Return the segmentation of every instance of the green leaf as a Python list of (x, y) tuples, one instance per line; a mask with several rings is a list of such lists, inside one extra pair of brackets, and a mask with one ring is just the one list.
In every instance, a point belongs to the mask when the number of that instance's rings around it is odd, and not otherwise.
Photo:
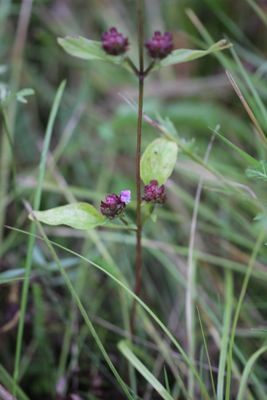
[(157, 180), (160, 185), (165, 183), (169, 177), (172, 173), (177, 159), (178, 148), (175, 142), (164, 138), (159, 138), (150, 143), (146, 149), (141, 159), (141, 178), (146, 185), (152, 180)]
[(180, 63), (188, 62), (205, 56), (228, 48), (232, 46), (232, 45), (225, 40), (224, 39), (217, 42), (211, 46), (206, 50), (200, 50), (182, 49), (178, 49), (171, 52), (170, 55), (163, 59), (158, 63), (156, 64), (155, 68), (158, 68), (167, 66)]
[(83, 37), (79, 36), (80, 37), (72, 37), (58, 38), (58, 42), (63, 48), (67, 53), (75, 57), (85, 60), (96, 60), (113, 63), (114, 64), (119, 64), (126, 68), (126, 69), (130, 70), (129, 66), (125, 61), (125, 56), (112, 56), (107, 54), (102, 48), (102, 43), (99, 41), (95, 41), (87, 39)]
[(236, 153), (240, 155), (244, 160), (250, 164), (255, 165), (253, 166), (257, 167), (261, 166), (260, 162), (241, 149), (217, 131), (214, 131), (216, 134), (223, 142), (236, 151)]
[(74, 37), (58, 38), (58, 42), (68, 54), (72, 55), (72, 56), (87, 60), (92, 60), (94, 59), (101, 60), (105, 58), (106, 54), (102, 49), (101, 42), (90, 40), (80, 36), (76, 38)]
[(258, 358), (265, 352), (267, 351), (267, 346), (265, 345), (259, 349), (250, 357), (245, 366), (241, 379), (239, 387), (238, 395), (237, 396), (237, 400), (241, 400), (245, 398), (246, 398), (246, 391), (248, 383), (249, 378), (249, 374), (250, 374), (253, 367)]
[[(37, 220), (46, 224), (51, 225), (66, 225), (76, 229), (87, 230), (94, 228), (105, 223), (106, 219), (99, 211), (90, 204), (80, 202), (58, 207), (43, 211), (34, 211), (34, 215)], [(32, 221), (34, 217), (30, 215), (29, 217)]]
[(29, 96), (34, 95), (34, 90), (30, 88), (26, 88), (24, 89), (23, 89), (16, 93), (17, 102), (18, 101), (23, 103), (27, 103), (27, 101), (26, 97)]
[(33, 95), (35, 93), (33, 89), (29, 88), (21, 89), (20, 91), (16, 92), (11, 92), (8, 86), (2, 83), (0, 83), (0, 101), (3, 105), (7, 105), (11, 100), (15, 99), (20, 102), (23, 103), (27, 103), (27, 98), (25, 97)]
[(257, 169), (247, 168), (246, 173), (247, 177), (266, 181), (267, 179), (267, 163), (263, 160), (259, 162), (259, 166)]
[(135, 355), (132, 350), (129, 343), (124, 340), (119, 342), (118, 347), (121, 352), (126, 358), (134, 367), (146, 380), (164, 400), (173, 400), (173, 398), (168, 392), (166, 389), (159, 381)]

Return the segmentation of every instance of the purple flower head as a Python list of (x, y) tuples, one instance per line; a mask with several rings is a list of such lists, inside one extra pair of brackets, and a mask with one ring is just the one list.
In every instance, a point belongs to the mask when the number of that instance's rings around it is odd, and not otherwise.
[(128, 38), (124, 37), (121, 33), (120, 34), (114, 26), (107, 31), (103, 33), (101, 38), (102, 40), (102, 46), (106, 53), (110, 54), (111, 55), (119, 55), (124, 53), (127, 51), (129, 43), (128, 42)]
[(100, 208), (101, 213), (105, 216), (111, 219), (112, 219), (122, 214), (126, 206), (126, 204), (130, 202), (131, 198), (131, 194), (130, 190), (122, 190), (119, 196), (115, 194), (111, 194), (107, 195), (104, 201), (101, 201)]
[(120, 196), (120, 200), (125, 203), (128, 204), (131, 200), (131, 191), (129, 190), (123, 190), (122, 192), (121, 190)]
[(157, 180), (151, 180), (149, 184), (144, 186), (144, 194), (143, 199), (147, 202), (163, 204), (165, 202), (166, 198), (165, 186), (163, 185), (159, 186)]
[(147, 48), (149, 56), (155, 59), (162, 59), (169, 55), (173, 49), (173, 41), (172, 34), (168, 32), (161, 34), (161, 32), (155, 30), (154, 34), (151, 39), (147, 40), (145, 44), (146, 49)]

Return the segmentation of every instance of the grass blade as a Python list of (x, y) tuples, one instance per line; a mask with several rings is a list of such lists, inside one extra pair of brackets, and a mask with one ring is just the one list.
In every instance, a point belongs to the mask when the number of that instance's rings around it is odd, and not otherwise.
[(252, 253), (243, 282), (239, 298), (237, 303), (236, 310), (234, 316), (230, 338), (228, 354), (227, 365), (226, 388), (225, 399), (230, 400), (231, 396), (231, 375), (233, 360), (233, 352), (235, 335), (238, 321), (245, 296), (247, 289), (252, 270), (258, 253), (262, 245), (266, 235), (265, 229), (262, 229), (259, 234)]
[(242, 400), (245, 398), (245, 394), (247, 383), (249, 376), (250, 373), (253, 366), (257, 360), (263, 353), (267, 351), (267, 346), (264, 346), (261, 348), (252, 355), (248, 361), (243, 372), (240, 383), (237, 398), (237, 400)]
[[(73, 298), (75, 303), (79, 310), (89, 330), (105, 360), (115, 377), (128, 399), (134, 400), (127, 386), (122, 379), (116, 369), (104, 347), (84, 307), (77, 292), (64, 268), (63, 267), (54, 249), (52, 244), (49, 240), (44, 231), (41, 224), (36, 220), (39, 229), (43, 238), (60, 272), (63, 277), (67, 287)], [(34, 220), (34, 215), (31, 209), (28, 210)]]
[(231, 318), (233, 303), (233, 280), (231, 271), (225, 271), (225, 303), (223, 323), (223, 331), (222, 333), (220, 357), (219, 362), (217, 386), (217, 400), (223, 400), (224, 384), (225, 371), (226, 365), (228, 344), (231, 324)]
[(147, 368), (136, 356), (133, 352), (129, 345), (130, 344), (126, 341), (120, 341), (118, 345), (118, 347), (121, 352), (126, 358), (137, 370), (146, 380), (146, 381), (150, 383), (160, 396), (165, 400), (173, 400), (172, 396), (169, 393), (164, 387), (154, 376)]
[[(57, 247), (79, 258), (94, 267), (101, 271), (110, 278), (125, 291), (128, 295), (135, 299), (143, 309), (161, 329), (170, 340), (177, 349), (181, 355), (187, 365), (192, 369), (197, 381), (198, 381), (201, 392), (204, 399), (211, 399), (208, 393), (204, 383), (200, 377), (197, 370), (192, 364), (188, 356), (182, 347), (173, 335), (155, 313), (137, 296), (133, 292), (128, 286), (128, 284), (122, 279), (122, 281), (108, 270), (87, 258), (72, 250), (71, 250), (60, 244), (50, 240), (48, 240), (52, 245)], [(39, 239), (44, 241), (44, 237), (17, 228), (9, 227), (13, 230)]]
[(10, 392), (14, 386), (15, 384), (17, 391), (17, 400), (30, 400), (27, 396), (22, 390), (14, 381), (12, 377), (0, 363), (0, 381)]
[(215, 399), (216, 395), (215, 386), (213, 374), (212, 367), (208, 350), (208, 348), (207, 344), (203, 327), (200, 314), (199, 309), (197, 308), (199, 323), (200, 323), (200, 327), (203, 340), (204, 346), (209, 367), (210, 377), (212, 388), (213, 394)]
[[(34, 235), (36, 231), (36, 227), (34, 223), (32, 223), (30, 229), (32, 236), (29, 237), (28, 243), (24, 277), (20, 308), (20, 316), (17, 335), (15, 359), (14, 374), (14, 380), (13, 395), (16, 396), (16, 384), (19, 379), (19, 374), (22, 345), (24, 326), (26, 311), (32, 263), (32, 254), (35, 241)], [(55, 120), (59, 107), (60, 103), (65, 87), (66, 82), (64, 80), (60, 85), (57, 91), (50, 114), (46, 131), (44, 143), (39, 166), (38, 181), (34, 197), (34, 209), (38, 210), (40, 205), (43, 183), (45, 174), (46, 162), (48, 152)]]

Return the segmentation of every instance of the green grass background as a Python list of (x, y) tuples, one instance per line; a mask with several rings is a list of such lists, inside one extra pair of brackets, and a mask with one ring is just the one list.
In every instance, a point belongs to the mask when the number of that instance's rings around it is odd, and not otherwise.
[[(2, 111), (0, 162), (0, 384), (21, 399), (71, 399), (71, 394), (84, 399), (239, 399), (266, 399), (267, 387), (266, 362), (267, 315), (266, 286), (267, 282), (266, 219), (266, 143), (259, 135), (267, 130), (266, 38), (267, 26), (267, 4), (260, 0), (194, 0), (146, 0), (145, 34), (148, 38), (156, 29), (172, 31), (176, 48), (205, 48), (224, 37), (233, 43), (232, 49), (194, 62), (168, 68), (152, 74), (145, 83), (145, 113), (155, 119), (161, 117), (170, 119), (178, 133), (180, 143), (195, 141), (180, 152), (175, 170), (167, 185), (168, 204), (157, 209), (157, 222), (149, 221), (144, 230), (144, 261), (142, 299), (138, 312), (136, 337), (130, 343), (128, 325), (134, 285), (134, 234), (121, 230), (101, 229), (87, 233), (64, 227), (31, 229), (23, 200), (46, 209), (77, 200), (90, 202), (98, 208), (101, 199), (108, 193), (128, 188), (135, 192), (134, 169), (137, 114), (124, 99), (137, 100), (137, 80), (123, 69), (100, 62), (83, 62), (69, 56), (58, 46), (56, 38), (68, 35), (81, 35), (97, 40), (105, 29), (114, 25), (130, 38), (132, 56), (137, 59), (135, 0), (25, 1), (1, 0), (0, 5), (0, 64), (8, 68), (0, 76), (0, 81), (15, 92), (22, 88), (33, 88), (35, 92), (26, 105), (12, 100)], [(16, 349), (18, 334), (17, 312), (21, 297), (27, 307), (20, 324), (24, 331), (20, 358)], [(159, 135), (158, 131), (144, 122), (143, 148)], [(229, 76), (240, 90), (244, 99), (242, 105)], [(29, 291), (21, 288), (29, 273)], [(134, 202), (129, 208), (129, 216), (134, 218)], [(64, 91), (58, 88), (63, 79), (67, 82)], [(219, 132), (211, 143), (214, 130)]]

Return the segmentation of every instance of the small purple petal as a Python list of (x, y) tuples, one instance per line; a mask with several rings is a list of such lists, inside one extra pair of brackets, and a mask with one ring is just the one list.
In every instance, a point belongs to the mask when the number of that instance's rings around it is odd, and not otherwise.
[(107, 195), (105, 199), (105, 203), (109, 205), (113, 205), (117, 204), (118, 198), (118, 196), (114, 194), (109, 194), (111, 195)]
[(125, 203), (128, 204), (131, 200), (131, 191), (129, 190), (123, 190), (122, 192), (121, 190), (120, 196), (120, 200)]

